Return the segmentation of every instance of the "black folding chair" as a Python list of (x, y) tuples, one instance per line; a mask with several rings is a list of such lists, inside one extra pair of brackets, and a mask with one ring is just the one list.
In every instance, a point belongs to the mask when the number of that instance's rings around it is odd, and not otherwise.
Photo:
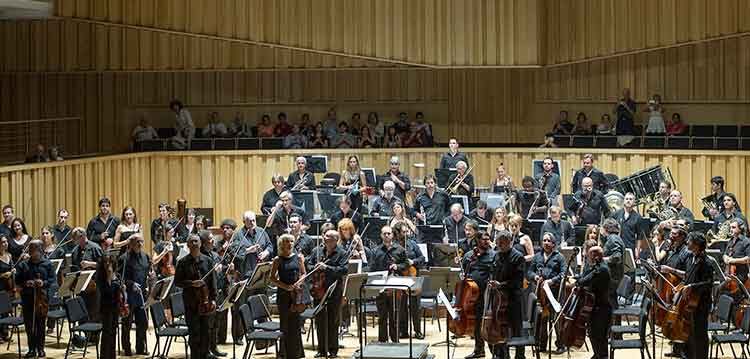
[[(537, 359), (540, 359), (540, 349), (538, 341), (535, 335), (535, 328), (537, 324), (537, 319), (541, 314), (541, 308), (536, 304), (531, 312), (531, 315), (530, 319), (531, 327), (527, 335), (516, 337), (511, 337), (507, 342), (507, 347), (514, 347), (518, 350), (523, 350), (524, 352), (526, 347), (532, 347), (532, 350), (535, 355)], [(546, 330), (546, 327), (541, 329)]]
[[(732, 333), (724, 334), (713, 334), (711, 337), (711, 345), (709, 353), (710, 358), (714, 353), (713, 357), (718, 358), (719, 350), (722, 344), (729, 344), (734, 358), (737, 358), (733, 345), (734, 344), (739, 344), (742, 350), (742, 356), (747, 358), (746, 349), (750, 340), (750, 311), (745, 310), (740, 330)], [(713, 348), (715, 342), (718, 345), (715, 354)]]
[(55, 308), (48, 311), (47, 319), (54, 324), (55, 333), (54, 337), (56, 338), (58, 345), (60, 342), (63, 326), (60, 322), (64, 322), (66, 315), (66, 311), (62, 306), (61, 299), (56, 296), (51, 298), (49, 303), (51, 308)]
[[(74, 297), (65, 301), (65, 309), (68, 322), (69, 332), (69, 340), (66, 348), (65, 359), (73, 351), (78, 351), (74, 348), (71, 348), (73, 339), (76, 333), (84, 335), (86, 339), (83, 345), (83, 357), (85, 357), (92, 335), (96, 338), (100, 338), (103, 327), (101, 323), (93, 322), (89, 322), (89, 315), (86, 308), (86, 305), (82, 297)], [(99, 343), (94, 343), (97, 357), (99, 359)]]
[[(156, 302), (150, 306), (150, 310), (156, 338), (156, 342), (152, 354), (151, 358), (156, 357), (158, 351), (158, 357), (168, 357), (169, 352), (173, 339), (177, 338), (181, 338), (184, 340), (185, 352), (186, 357), (188, 354), (188, 328), (168, 327), (164, 308), (161, 302)], [(167, 338), (164, 346), (164, 350), (161, 350), (161, 337)]]
[[(13, 329), (15, 330), (17, 337), (17, 347), (19, 358), (21, 357), (20, 336), (20, 327), (24, 325), (24, 322), (22, 317), (14, 315), (9, 293), (6, 291), (0, 291), (0, 326), (5, 326), (11, 328), (10, 337), (12, 338)], [(12, 340), (8, 340), (7, 349), (8, 351)]]
[(186, 327), (187, 325), (184, 317), (185, 313), (185, 309), (183, 296), (183, 292), (178, 292), (170, 295), (170, 300), (172, 316), (172, 323), (168, 326), (175, 327)]
[(277, 359), (279, 357), (278, 342), (284, 334), (279, 330), (271, 331), (259, 329), (254, 326), (253, 314), (251, 312), (250, 306), (247, 304), (242, 304), (239, 309), (242, 329), (246, 340), (246, 346), (242, 358), (245, 359), (252, 356), (252, 354), (256, 340), (273, 341)]
[(616, 350), (638, 349), (641, 355), (641, 359), (644, 359), (644, 350), (650, 359), (651, 358), (646, 341), (646, 331), (648, 315), (644, 314), (640, 315), (638, 328), (639, 328), (637, 339), (610, 339), (610, 359), (614, 359), (614, 354)]

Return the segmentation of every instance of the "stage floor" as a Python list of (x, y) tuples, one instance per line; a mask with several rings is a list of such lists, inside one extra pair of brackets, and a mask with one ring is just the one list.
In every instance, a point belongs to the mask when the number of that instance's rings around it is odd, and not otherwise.
[[(432, 322), (428, 317), (426, 338), (415, 342), (430, 343), (428, 354), (434, 355), (436, 359), (448, 359), (445, 345), (432, 346), (433, 343), (437, 343), (445, 340), (445, 321), (439, 323), (442, 331), (438, 330), (437, 322)], [(66, 342), (68, 338), (66, 322), (66, 328), (63, 333), (61, 343), (57, 346), (55, 338), (48, 336), (46, 342), (46, 352), (48, 358), (64, 358)], [(451, 347), (451, 358), (461, 359), (473, 350), (473, 339), (467, 338), (459, 338), (454, 353), (454, 347)], [(353, 352), (359, 348), (359, 342), (357, 337), (346, 334), (341, 345), (345, 346), (339, 351), (339, 358), (351, 358)], [(15, 334), (9, 350), (7, 350), (7, 343), (0, 344), (0, 359), (18, 358)], [(170, 358), (185, 358), (184, 347), (182, 341), (172, 344)], [(579, 350), (571, 350), (569, 358), (578, 359), (588, 359), (593, 354), (584, 347)], [(663, 354), (671, 351), (668, 343), (657, 338), (656, 347), (657, 354), (654, 358), (662, 358)], [(303, 334), (306, 358), (313, 358), (315, 351), (312, 345), (312, 337)], [(616, 352), (616, 358), (640, 358), (639, 350), (623, 350)], [(370, 324), (367, 329), (368, 340), (373, 341), (377, 339), (377, 327), (372, 328), (372, 318), (368, 318)], [(269, 354), (254, 353), (252, 357), (261, 358), (274, 358), (273, 349), (269, 349)], [(148, 335), (149, 350), (153, 350), (154, 340), (153, 330), (149, 330)], [(220, 345), (221, 349), (229, 354), (227, 358), (232, 358), (232, 345)], [(21, 345), (22, 355), (26, 353), (26, 339), (22, 330), (21, 335)], [(731, 349), (725, 345), (723, 358), (731, 358)], [(96, 358), (94, 348), (90, 347), (86, 358)], [(237, 358), (241, 357), (244, 347), (237, 346)], [(567, 354), (557, 355), (552, 354), (552, 358), (568, 358)], [(531, 349), (527, 349), (526, 358), (534, 358)], [(354, 336), (357, 332), (356, 325), (352, 325), (351, 331)], [(71, 357), (80, 358), (81, 354), (77, 353)], [(548, 353), (541, 353), (542, 358), (546, 358)], [(735, 350), (740, 354), (739, 346), (735, 346)], [(487, 349), (486, 349), (488, 359), (492, 357)], [(135, 337), (135, 333), (131, 332), (132, 341)], [(133, 358), (144, 358), (134, 354)], [(408, 339), (402, 339), (402, 342), (408, 342)], [(649, 351), (651, 344), (649, 335)]]

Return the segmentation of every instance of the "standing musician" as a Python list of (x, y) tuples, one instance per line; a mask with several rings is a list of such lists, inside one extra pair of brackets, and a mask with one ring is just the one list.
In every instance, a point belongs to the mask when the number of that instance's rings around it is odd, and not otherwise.
[(507, 174), (506, 167), (505, 169), (504, 163), (500, 163), (496, 170), (496, 176), (491, 184), (492, 192), (495, 193), (509, 193), (515, 189), (512, 178), (511, 176)]
[[(99, 245), (87, 239), (86, 231), (80, 227), (76, 227), (72, 232), (73, 239), (77, 244), (71, 255), (71, 272), (86, 270), (91, 270), (95, 269), (98, 261), (103, 257), (104, 253)], [(89, 321), (96, 322), (99, 318), (99, 303), (96, 291), (88, 289), (81, 294), (86, 305), (86, 308), (89, 314)]]
[[(53, 234), (55, 238), (55, 243), (60, 244), (64, 241), (68, 240), (68, 244), (73, 242), (69, 241), (72, 229), (67, 223), (69, 216), (69, 212), (65, 209), (60, 209), (57, 214), (58, 219), (56, 224), (52, 226)], [(70, 253), (74, 245), (68, 245), (64, 247), (65, 253)]]
[[(511, 337), (516, 337), (521, 335), (523, 315), (522, 303), (526, 297), (522, 296), (525, 262), (524, 255), (512, 246), (512, 234), (506, 231), (500, 231), (496, 238), (497, 245), (491, 279), (488, 283), (489, 287), (501, 289), (509, 300), (507, 312), (509, 315)], [(495, 345), (493, 353), (493, 358), (505, 359), (510, 357), (507, 345), (503, 343)], [(518, 347), (515, 351), (515, 359), (525, 358), (524, 347)]]
[(191, 357), (200, 358), (209, 358), (209, 348), (211, 341), (209, 337), (209, 318), (213, 313), (215, 308), (216, 290), (213, 276), (209, 272), (213, 270), (212, 262), (210, 258), (200, 252), (200, 239), (198, 235), (190, 235), (188, 239), (188, 246), (190, 253), (178, 261), (175, 276), (175, 285), (183, 289), (182, 295), (185, 306), (185, 316), (189, 334), (189, 342)]
[[(400, 273), (409, 267), (409, 261), (405, 249), (393, 241), (393, 229), (389, 226), (383, 226), (381, 230), (381, 236), (382, 244), (375, 249), (370, 264), (370, 271), (387, 271), (391, 274)], [(396, 321), (396, 307), (397, 303), (394, 302), (394, 292), (386, 290), (380, 293), (376, 298), (376, 303), (378, 314), (378, 341), (382, 343), (388, 342), (389, 337), (394, 342), (399, 342), (398, 324)]]
[(639, 254), (641, 246), (640, 240), (641, 226), (641, 220), (642, 218), (635, 208), (635, 195), (631, 192), (627, 192), (624, 197), (623, 207), (612, 214), (612, 218), (616, 220), (621, 228), (619, 233), (625, 247), (631, 249), (635, 257), (633, 258), (639, 258)]
[(679, 219), (685, 220), (687, 222), (688, 228), (692, 228), (695, 219), (694, 215), (690, 209), (684, 206), (682, 202), (683, 197), (682, 193), (678, 190), (673, 190), (670, 194), (669, 204), (676, 214), (674, 218), (668, 220), (673, 222)]
[(357, 155), (350, 155), (347, 160), (347, 167), (341, 175), (338, 190), (345, 193), (345, 196), (351, 200), (352, 208), (358, 209), (362, 206), (363, 200), (362, 193), (367, 184), (365, 175), (361, 168)]
[(147, 295), (149, 276), (154, 276), (151, 272), (151, 257), (143, 251), (144, 239), (140, 232), (129, 236), (129, 246), (127, 251), (119, 257), (117, 268), (121, 268), (119, 273), (127, 295), (127, 303), (129, 307), (129, 315), (122, 318), (121, 337), (122, 348), (125, 356), (131, 356), (132, 350), (130, 336), (133, 321), (135, 321), (136, 329), (136, 355), (147, 355), (146, 334), (148, 327), (148, 321), (146, 311), (144, 307), (144, 299)]
[[(311, 255), (305, 258), (307, 271), (317, 269), (323, 274), (313, 278), (313, 286), (321, 287), (323, 294), (330, 285), (336, 283), (336, 287), (321, 310), (315, 318), (315, 322), (317, 331), (318, 345), (316, 357), (326, 357), (329, 353), (331, 357), (336, 357), (339, 349), (338, 334), (340, 320), (340, 310), (343, 292), (343, 278), (347, 275), (348, 254), (344, 248), (338, 245), (339, 235), (335, 230), (331, 229), (323, 233), (324, 241), (323, 246), (316, 247)], [(322, 293), (319, 295), (313, 290), (314, 305), (320, 305), (322, 298)]]
[[(659, 263), (660, 264), (658, 268), (661, 273), (668, 274), (672, 274), (681, 278), (684, 277), (684, 274), (687, 269), (688, 263), (692, 256), (686, 244), (687, 233), (685, 228), (680, 226), (673, 226), (670, 231), (670, 237), (669, 241), (670, 245), (666, 255)], [(684, 343), (672, 342), (672, 353), (666, 353), (665, 356), (672, 357), (680, 357), (684, 356), (685, 347)]]
[(306, 169), (307, 160), (304, 156), (300, 156), (296, 158), (296, 162), (297, 170), (289, 174), (287, 178), (286, 185), (286, 189), (291, 191), (302, 190), (314, 189), (316, 184), (314, 174)]
[(534, 249), (531, 237), (521, 231), (523, 223), (523, 218), (517, 214), (510, 216), (509, 222), (509, 229), (512, 237), (512, 247), (521, 253), (524, 257), (526, 262), (530, 262), (534, 255)]
[(109, 247), (112, 243), (112, 238), (114, 237), (116, 229), (120, 222), (119, 219), (111, 214), (111, 203), (110, 199), (106, 197), (102, 197), (98, 202), (99, 210), (99, 214), (93, 217), (88, 223), (86, 230), (86, 234), (89, 239), (104, 249)]
[(393, 216), (393, 212), (392, 208), (394, 203), (403, 201), (403, 199), (396, 197), (394, 192), (396, 187), (395, 183), (391, 180), (387, 180), (383, 185), (383, 189), (381, 195), (374, 200), (372, 205), (370, 209), (370, 216)]
[(445, 218), (449, 202), (449, 197), (445, 192), (437, 190), (436, 183), (436, 179), (434, 175), (428, 174), (424, 178), (425, 191), (417, 197), (415, 210), (416, 212), (416, 216), (422, 224), (433, 225), (437, 225), (441, 224), (443, 219)]
[(152, 258), (152, 264), (156, 267), (155, 272), (160, 280), (161, 279), (166, 277), (173, 276), (176, 269), (176, 265), (180, 250), (178, 245), (175, 242), (175, 237), (176, 229), (173, 227), (174, 223), (167, 223), (165, 226), (160, 239), (154, 246), (154, 253), (160, 253)]
[(592, 180), (593, 188), (605, 194), (608, 191), (609, 185), (607, 180), (602, 172), (594, 167), (593, 166), (594, 159), (592, 154), (584, 154), (582, 162), (582, 168), (575, 172), (573, 178), (571, 185), (571, 193), (575, 193), (581, 190), (583, 186), (582, 182), (585, 178), (589, 178)]
[(711, 193), (709, 196), (703, 198), (704, 206), (702, 213), (705, 218), (713, 220), (722, 210), (724, 208), (723, 201), (723, 197), (725, 193), (724, 187), (725, 181), (722, 176), (715, 176), (710, 179)]
[[(207, 230), (200, 230), (198, 234), (201, 242), (201, 253), (205, 255), (211, 259), (211, 263), (215, 268), (212, 274), (216, 289), (217, 296), (216, 301), (221, 304), (224, 300), (226, 295), (226, 276), (223, 266), (221, 262), (221, 258), (215, 250), (213, 245), (211, 233)], [(218, 347), (219, 341), (225, 342), (227, 329), (227, 311), (217, 311), (208, 317), (209, 329), (209, 353), (216, 357), (224, 357), (228, 354), (220, 351)]]
[(474, 209), (469, 213), (469, 217), (479, 223), (482, 223), (488, 226), (492, 220), (493, 215), (493, 211), (487, 205), (486, 201), (482, 200), (478, 200)]
[(608, 293), (610, 285), (610, 272), (608, 266), (604, 264), (603, 253), (603, 249), (598, 246), (593, 246), (588, 249), (587, 254), (587, 265), (583, 273), (575, 278), (575, 286), (585, 288), (595, 296), (595, 304), (591, 313), (588, 325), (588, 331), (593, 353), (592, 359), (605, 359), (609, 358), (608, 345), (608, 339), (610, 328), (610, 320), (612, 309), (610, 302)]
[[(620, 227), (617, 221), (611, 218), (607, 218), (604, 222), (601, 227), (604, 261), (608, 267), (610, 276), (609, 287), (609, 295), (610, 305), (613, 309), (618, 307), (617, 294), (617, 288), (624, 275), (624, 257), (625, 247), (620, 234)], [(615, 315), (612, 319), (613, 325), (620, 325), (621, 318)]]
[(15, 218), (14, 212), (14, 208), (9, 204), (2, 206), (2, 210), (3, 220), (0, 224), (0, 235), (6, 234), (10, 240), (13, 233), (11, 226), (12, 222)]
[(722, 211), (715, 216), (714, 217), (714, 223), (713, 227), (714, 231), (718, 231), (720, 226), (725, 222), (730, 220), (735, 219), (739, 221), (744, 224), (748, 222), (737, 206), (737, 201), (735, 195), (731, 193), (724, 193), (722, 197)]
[(549, 210), (549, 216), (541, 228), (540, 237), (545, 233), (551, 233), (555, 240), (555, 244), (561, 246), (572, 246), (576, 244), (575, 234), (575, 230), (572, 224), (568, 221), (561, 218), (562, 211), (560, 207), (552, 205)]
[(688, 266), (685, 275), (685, 285), (692, 285), (690, 296), (699, 296), (698, 306), (692, 314), (691, 322), (691, 329), (687, 344), (687, 357), (690, 359), (707, 358), (709, 345), (708, 336), (708, 318), (712, 304), (712, 300), (713, 266), (709, 263), (705, 252), (706, 242), (702, 234), (693, 232), (688, 237), (688, 247), (692, 255), (688, 262)]
[(128, 246), (130, 243), (128, 238), (133, 235), (141, 232), (141, 226), (138, 222), (137, 216), (134, 208), (129, 206), (122, 209), (121, 222), (117, 227), (113, 239), (112, 248), (122, 248)]
[(568, 209), (573, 214), (571, 222), (577, 225), (599, 224), (603, 216), (607, 218), (610, 214), (610, 209), (604, 196), (599, 190), (594, 189), (594, 181), (589, 177), (585, 177), (581, 182), (581, 189), (574, 194), (573, 201)]
[[(495, 253), (491, 247), (492, 240), (489, 234), (485, 232), (480, 232), (476, 246), (470, 251), (465, 253), (461, 260), (462, 276), (466, 276), (475, 282), (479, 288), (481, 293), (477, 299), (475, 310), (476, 315), (483, 313), (484, 307), (484, 295), (488, 282), (493, 273), (493, 269), (495, 258)], [(481, 335), (481, 321), (478, 317), (475, 323), (473, 335), (474, 339), (474, 350), (464, 359), (485, 358), (485, 343)], [(511, 235), (506, 231), (501, 231), (501, 233), (508, 233), (508, 237)]]
[(469, 164), (468, 158), (465, 153), (459, 152), (459, 144), (455, 138), (451, 138), (449, 141), (449, 151), (443, 154), (441, 158), (439, 168), (442, 169), (446, 169), (457, 168), (457, 163), (462, 160), (465, 164)]
[(187, 241), (187, 237), (192, 234), (198, 234), (199, 228), (196, 220), (197, 216), (194, 208), (187, 208), (184, 221), (178, 224), (177, 230), (179, 234), (177, 240), (181, 244), (185, 244)]
[(29, 358), (37, 356), (42, 357), (46, 356), (44, 349), (44, 340), (46, 333), (45, 327), (48, 308), (49, 290), (55, 283), (56, 279), (51, 262), (42, 256), (42, 242), (38, 240), (31, 240), (28, 251), (30, 258), (17, 264), (17, 271), (15, 279), (15, 285), (21, 288), (21, 298), (24, 323), (29, 350), (25, 357)]
[(450, 215), (444, 218), (443, 223), (445, 234), (443, 241), (445, 243), (456, 243), (467, 238), (464, 229), (468, 220), (464, 215), (463, 207), (457, 203), (453, 203), (450, 208)]
[(452, 184), (451, 188), (447, 188), (448, 191), (455, 195), (464, 195), (470, 197), (473, 195), (475, 187), (473, 175), (471, 173), (467, 173), (467, 163), (464, 161), (458, 161), (456, 164), (456, 172), (451, 175), (448, 182), (450, 184)]
[[(480, 229), (478, 224), (471, 220), (467, 220), (464, 226), (465, 238), (458, 241), (458, 245), (459, 253), (467, 253), (476, 247), (479, 239)], [(462, 255), (461, 257), (456, 257), (456, 263), (463, 259)]]
[[(394, 195), (398, 198), (404, 202), (406, 194), (411, 188), (411, 183), (409, 177), (404, 173), (400, 171), (400, 160), (398, 156), (392, 156), (390, 159), (390, 167), (388, 171), (382, 176), (385, 177), (394, 184)], [(385, 182), (382, 187), (385, 191)]]
[(545, 192), (550, 203), (550, 205), (558, 205), (558, 197), (561, 192), (561, 183), (559, 174), (554, 172), (554, 160), (548, 156), (543, 159), (543, 170), (536, 178), (536, 180), (539, 184), (539, 189)]
[[(177, 221), (169, 217), (169, 205), (165, 202), (163, 202), (158, 204), (159, 217), (153, 220), (151, 223), (150, 231), (152, 243), (155, 245), (164, 240), (167, 235), (167, 231), (174, 230), (177, 226)], [(175, 233), (170, 235), (174, 239)]]
[(549, 204), (546, 192), (536, 188), (535, 180), (529, 176), (525, 176), (522, 180), (522, 189), (517, 190), (514, 195), (514, 198), (516, 202), (516, 207), (522, 216), (527, 219), (541, 219), (545, 218)]
[[(542, 243), (543, 251), (536, 253), (527, 268), (527, 279), (536, 285), (537, 298), (547, 294), (541, 288), (546, 283), (550, 288), (552, 293), (557, 295), (563, 276), (567, 269), (567, 265), (565, 259), (556, 248), (555, 236), (551, 233), (544, 233)], [(541, 321), (536, 325), (540, 325), (539, 337), (537, 339), (542, 348), (547, 348), (547, 339), (548, 325), (551, 315), (554, 311), (549, 301), (546, 301), (548, 308), (543, 308), (543, 312), (551, 313), (545, 316), (542, 316)], [(562, 354), (565, 350), (559, 339), (556, 342), (557, 349), (556, 354)], [(560, 338), (559, 331), (557, 337)]]
[(280, 329), (283, 334), (279, 351), (288, 359), (305, 358), (302, 340), (301, 328), (303, 324), (300, 320), (300, 312), (294, 309), (296, 304), (301, 304), (303, 291), (301, 279), (306, 273), (303, 257), (292, 250), (294, 243), (294, 237), (289, 234), (284, 234), (278, 238), (279, 255), (273, 259), (269, 280), (277, 286), (277, 302), (280, 318)]
[(284, 177), (278, 174), (274, 174), (271, 179), (272, 183), (272, 188), (265, 192), (262, 199), (261, 208), (261, 213), (265, 215), (269, 215), (280, 198), (281, 193), (284, 191), (285, 182)]
[[(413, 273), (402, 272), (403, 275), (411, 275), (418, 276), (419, 270), (425, 265), (426, 260), (416, 241), (409, 237), (411, 233), (411, 229), (403, 221), (392, 227), (393, 237), (396, 243), (405, 249), (409, 267), (413, 268)], [(424, 339), (424, 335), (421, 330), (420, 321), (421, 317), (420, 306), (420, 300), (421, 296), (417, 293), (412, 292), (411, 300), (407, 300), (407, 295), (402, 295), (399, 305), (399, 328), (400, 338), (408, 338), (408, 320), (410, 314), (415, 339)]]
[(298, 214), (303, 220), (303, 228), (307, 228), (309, 225), (309, 219), (304, 209), (293, 204), (293, 197), (292, 193), (288, 191), (285, 191), (281, 193), (279, 201), (275, 204), (275, 214), (267, 219), (271, 224), (266, 226), (270, 227), (270, 231), (269, 235), (271, 238), (275, 238), (282, 234), (287, 233), (289, 226), (289, 217), (294, 213)]
[(347, 218), (351, 220), (354, 224), (356, 229), (360, 230), (364, 228), (364, 221), (363, 216), (358, 212), (360, 212), (356, 207), (352, 207), (352, 200), (348, 197), (345, 196), (338, 199), (337, 201), (339, 208), (329, 219), (332, 224), (337, 227), (342, 219)]
[[(102, 310), (101, 316), (102, 322), (101, 357), (113, 359), (117, 357), (116, 330), (120, 313), (120, 308), (122, 297), (122, 280), (117, 276), (116, 259), (114, 256), (104, 256), (97, 264), (95, 278)], [(125, 355), (130, 356), (129, 351)], [(130, 327), (128, 330), (128, 336)]]
[(347, 218), (343, 218), (339, 223), (337, 229), (339, 237), (339, 245), (345, 249), (349, 255), (349, 259), (361, 259), (363, 263), (367, 263), (368, 254), (367, 253), (368, 248), (364, 246), (362, 238), (356, 233), (356, 229), (352, 221)]
[[(744, 235), (745, 231), (745, 224), (735, 218), (729, 222), (729, 229), (731, 237), (723, 253), (723, 263), (728, 266), (733, 266), (732, 271), (743, 284), (748, 278), (748, 265), (750, 265), (750, 239)], [(744, 298), (744, 294), (738, 293)]]
[(302, 255), (306, 258), (311, 254), (314, 249), (316, 244), (314, 240), (307, 234), (302, 230), (302, 220), (300, 216), (294, 214), (289, 218), (289, 222), (291, 230), (290, 234), (295, 238), (294, 243), (293, 249), (295, 253)]

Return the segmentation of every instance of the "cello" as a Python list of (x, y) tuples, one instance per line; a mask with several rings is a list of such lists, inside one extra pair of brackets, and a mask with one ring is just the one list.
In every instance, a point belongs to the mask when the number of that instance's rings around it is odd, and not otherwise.
[(505, 343), (511, 337), (510, 328), (510, 324), (508, 310), (510, 298), (501, 288), (504, 284), (504, 282), (496, 287), (489, 287), (485, 290), (484, 297), (484, 306), (481, 327), (481, 336), (488, 344), (493, 345), (500, 343)]
[(593, 293), (582, 287), (575, 287), (562, 308), (559, 318), (560, 331), (560, 336), (559, 340), (561, 344), (567, 347), (580, 348), (585, 343), (586, 331), (595, 303), (595, 297)]
[[(458, 319), (449, 321), (449, 331), (459, 336), (473, 335), (475, 324), (477, 319), (476, 306), (480, 293), (479, 285), (472, 279), (467, 277), (463, 267), (461, 275), (463, 279), (456, 283), (455, 290), (455, 300), (454, 309), (458, 314)], [(478, 259), (478, 253), (475, 246), (475, 250), (469, 261), (467, 269)]]
[(681, 284), (675, 288), (675, 302), (667, 311), (662, 331), (665, 338), (677, 342), (687, 342), (690, 335), (691, 327), (691, 315), (696, 309), (700, 302), (700, 296), (692, 291), (695, 287), (703, 285), (711, 285), (711, 282), (701, 282), (687, 285)]

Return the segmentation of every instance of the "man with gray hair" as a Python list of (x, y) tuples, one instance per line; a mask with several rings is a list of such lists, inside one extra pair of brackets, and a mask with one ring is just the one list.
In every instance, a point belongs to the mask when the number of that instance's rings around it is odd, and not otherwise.
[[(457, 189), (451, 194), (458, 195), (465, 195), (471, 197), (474, 192), (474, 182), (473, 175), (467, 172), (467, 164), (463, 161), (459, 161), (456, 165), (456, 173), (452, 174), (449, 179), (448, 183), (452, 185), (451, 187), (455, 187)], [(450, 188), (447, 190), (451, 190)]]
[(464, 209), (460, 204), (455, 203), (450, 206), (450, 214), (446, 217), (444, 219), (442, 223), (445, 229), (445, 236), (443, 239), (443, 243), (456, 243), (466, 238), (465, 227), (467, 219), (464, 215)]
[(370, 213), (371, 216), (392, 216), (393, 214), (392, 207), (395, 202), (400, 201), (394, 196), (396, 185), (391, 181), (389, 180), (384, 183), (383, 188), (381, 195), (376, 198), (373, 203)]
[(295, 161), (297, 170), (289, 174), (287, 178), (286, 185), (286, 190), (301, 190), (314, 189), (315, 185), (315, 179), (313, 173), (306, 169), (307, 159), (302, 156), (298, 156)]
[[(400, 160), (398, 156), (392, 156), (390, 159), (390, 166), (389, 170), (383, 176), (383, 178), (386, 178), (391, 181), (394, 185), (394, 194), (398, 199), (404, 200), (406, 193), (411, 189), (411, 185), (409, 177), (405, 174), (400, 171)], [(385, 183), (383, 183), (383, 187), (385, 187)]]

